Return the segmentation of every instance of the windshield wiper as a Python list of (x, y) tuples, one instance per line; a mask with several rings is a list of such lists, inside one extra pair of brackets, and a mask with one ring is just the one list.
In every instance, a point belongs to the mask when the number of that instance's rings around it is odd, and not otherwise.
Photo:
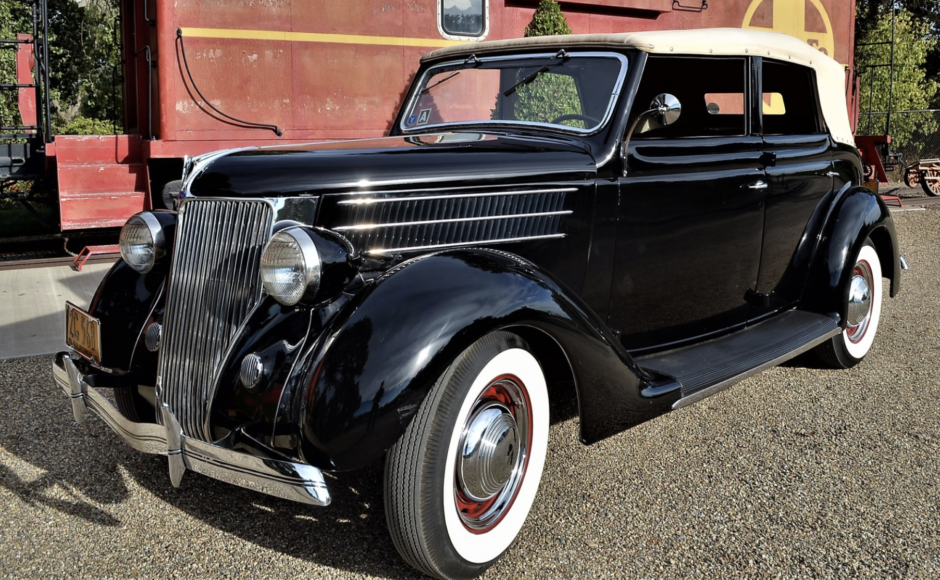
[[(527, 76), (517, 83), (502, 93), (504, 97), (508, 97), (514, 93), (519, 88), (529, 84), (536, 80), (538, 76), (550, 70), (549, 65), (545, 65), (533, 73)], [(561, 59), (559, 63), (555, 63), (551, 66), (557, 66), (562, 64), (568, 60), (569, 56), (565, 50), (561, 48), (551, 59)]]
[(431, 85), (424, 88), (419, 94), (425, 94), (433, 88), (451, 79), (460, 74), (460, 70)]
[(504, 97), (508, 97), (514, 93), (519, 88), (529, 84), (536, 80), (539, 75), (549, 71), (549, 67), (545, 65), (533, 73), (527, 76), (517, 83), (502, 93)]

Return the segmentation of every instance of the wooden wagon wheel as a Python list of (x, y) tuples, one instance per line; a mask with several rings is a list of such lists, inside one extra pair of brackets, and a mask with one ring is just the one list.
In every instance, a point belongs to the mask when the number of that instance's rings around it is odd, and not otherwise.
[(906, 168), (904, 176), (904, 181), (908, 188), (917, 188), (921, 183), (921, 179), (919, 163), (913, 163)]
[(921, 176), (921, 185), (923, 189), (928, 196), (936, 196), (940, 195), (940, 166), (934, 166), (934, 167), (924, 170)]

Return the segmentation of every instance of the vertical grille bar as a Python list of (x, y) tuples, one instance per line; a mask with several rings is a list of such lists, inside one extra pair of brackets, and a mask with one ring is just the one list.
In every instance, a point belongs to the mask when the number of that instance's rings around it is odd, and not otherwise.
[(260, 253), (271, 234), (274, 215), (271, 205), (260, 200), (232, 201), (192, 199), (183, 204), (179, 216), (164, 321), (164, 335), (160, 352), (159, 373), (163, 401), (173, 411), (186, 435), (208, 441), (212, 439), (207, 423), (209, 407), (215, 392), (217, 371), (236, 331), (262, 298), (263, 290), (259, 274)]

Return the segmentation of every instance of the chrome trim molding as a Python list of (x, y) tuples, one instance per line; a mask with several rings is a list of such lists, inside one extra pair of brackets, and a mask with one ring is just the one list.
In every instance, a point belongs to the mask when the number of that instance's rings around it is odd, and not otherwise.
[(184, 168), (180, 193), (180, 199), (182, 200), (190, 195), (190, 187), (192, 183), (201, 173), (205, 171), (212, 162), (217, 159), (233, 153), (257, 149), (254, 145), (247, 147), (218, 150), (200, 155), (184, 160)]
[(568, 193), (577, 191), (577, 188), (554, 188), (552, 189), (542, 189), (511, 191), (505, 191), (478, 193), (437, 195), (397, 197), (377, 198), (364, 198), (339, 201), (337, 205), (363, 205), (387, 203), (395, 203), (412, 201), (446, 200), (451, 199), (519, 195), (534, 194), (557, 193)]
[(319, 224), (345, 235), (353, 246), (363, 254), (378, 255), (402, 251), (414, 251), (564, 237), (561, 228), (562, 218), (573, 213), (564, 208), (567, 194), (577, 192), (577, 187), (490, 191), (456, 192), (449, 194), (434, 193), (430, 195), (377, 195), (339, 200), (329, 223)]
[(90, 409), (130, 446), (143, 453), (168, 456), (171, 481), (177, 488), (186, 469), (238, 486), (309, 505), (326, 506), (330, 504), (331, 497), (322, 473), (319, 469), (308, 465), (250, 455), (187, 437), (170, 409), (165, 405), (161, 407), (162, 425), (154, 423), (139, 423), (128, 420), (103, 396), (87, 383), (68, 353), (62, 352), (54, 357), (52, 369), (55, 382), (71, 400), (76, 419), (84, 418), (86, 409)]
[[(366, 253), (370, 255), (379, 255), (405, 251), (410, 251), (440, 249), (480, 245), (480, 242), (460, 242), (455, 243), (419, 246), (404, 248), (380, 248), (368, 250)], [(550, 235), (523, 237), (498, 239), (485, 241), (487, 244), (504, 243), (527, 241), (543, 239), (553, 239), (564, 238), (567, 234), (551, 234)]]
[(337, 231), (354, 231), (369, 230), (381, 228), (415, 226), (470, 222), (477, 221), (542, 217), (566, 215), (573, 213), (570, 209), (566, 211), (558, 211), (522, 214), (518, 214), (478, 217), (460, 218), (448, 220), (432, 220), (408, 222), (401, 222), (378, 224), (364, 224), (348, 226), (341, 226), (334, 228)]

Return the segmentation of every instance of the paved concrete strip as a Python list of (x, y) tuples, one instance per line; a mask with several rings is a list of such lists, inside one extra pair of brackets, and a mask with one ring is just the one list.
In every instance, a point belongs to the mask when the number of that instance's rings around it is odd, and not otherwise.
[(80, 273), (66, 266), (17, 270), (0, 271), (0, 359), (15, 358), (53, 353), (64, 348), (64, 301), (70, 301), (83, 308), (87, 307), (101, 279), (110, 268), (112, 264), (87, 264)]

